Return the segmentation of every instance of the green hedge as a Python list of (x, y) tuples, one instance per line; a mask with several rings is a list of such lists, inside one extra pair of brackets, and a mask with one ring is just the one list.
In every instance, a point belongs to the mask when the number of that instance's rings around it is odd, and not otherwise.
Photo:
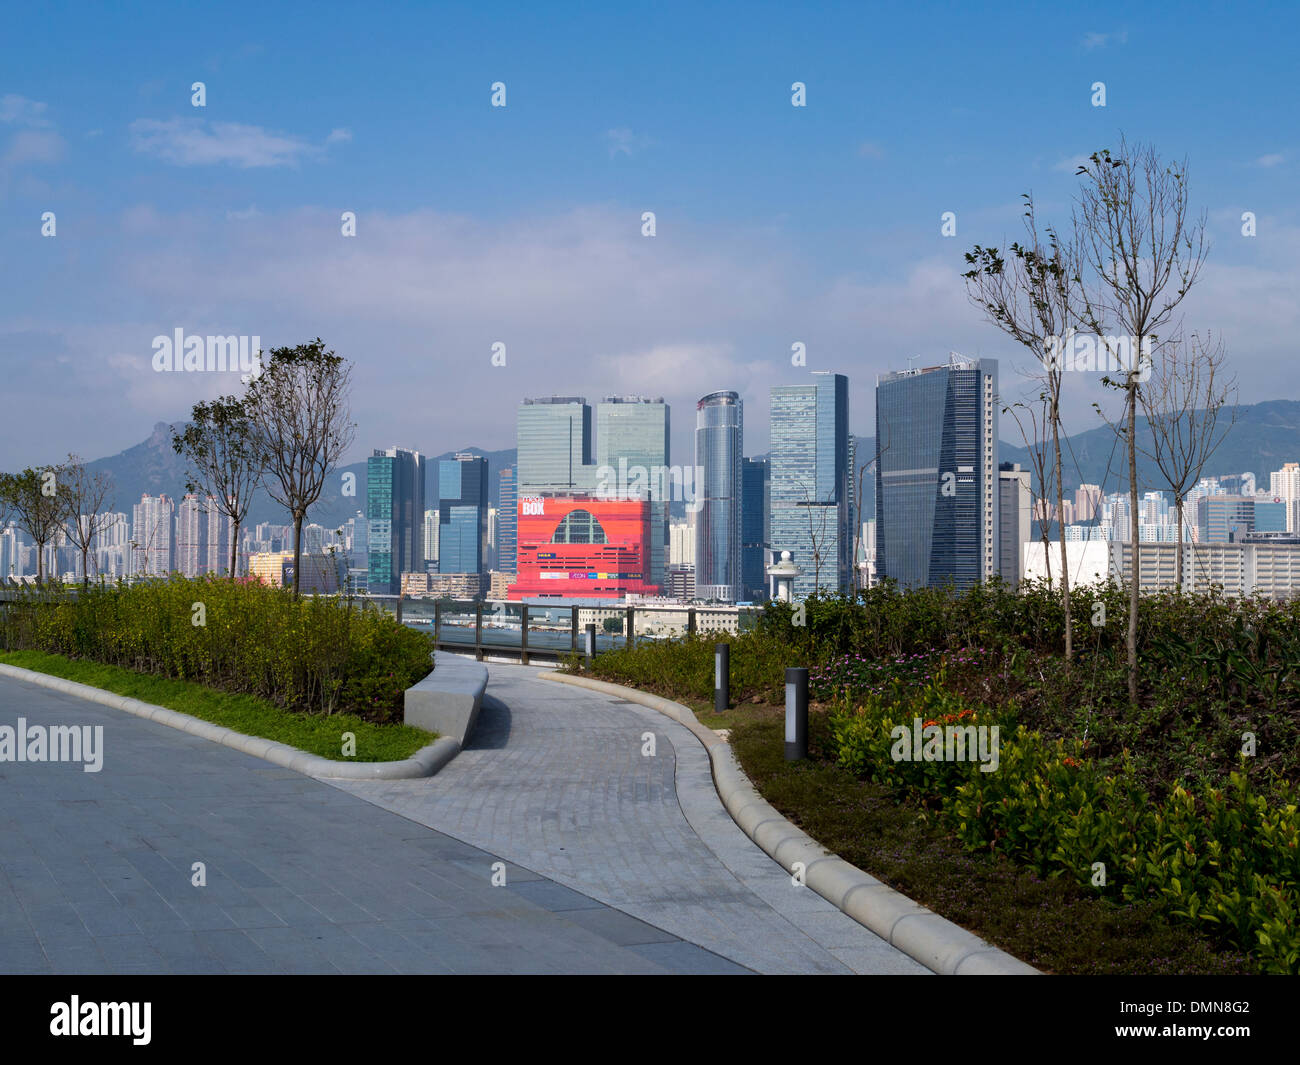
[(363, 609), (338, 597), (295, 597), (288, 591), (257, 583), (209, 577), (190, 579), (175, 576), (168, 580), (81, 589), (57, 599), (35, 592), (0, 609), (0, 624), (5, 650), (36, 650), (113, 665), (142, 673), (194, 681), (219, 690), (255, 695), (289, 711), (320, 713), (347, 712), (378, 723), (401, 720), (404, 691), (431, 672), (432, 640), (428, 635), (403, 626), (381, 611)]
[[(1045, 875), (1066, 875), (1118, 902), (1153, 902), (1177, 921), (1197, 924), (1224, 943), (1248, 952), (1265, 972), (1300, 974), (1300, 820), (1293, 788), (1275, 780), (1265, 795), (1244, 768), (1231, 774), (1224, 788), (1175, 786), (1165, 797), (1150, 795), (1125, 761), (1110, 774), (1090, 760), (1085, 740), (1045, 739), (1016, 725), (1011, 707), (992, 711), (965, 704), (944, 688), (942, 673), (923, 688), (874, 694), (857, 707), (845, 701), (832, 712), (831, 728), (838, 764), (862, 777), (885, 783), (935, 806), (968, 849), (999, 851)], [(937, 724), (1000, 726), (997, 771), (982, 772), (978, 762), (894, 760), (892, 729), (910, 725), (916, 716)]]

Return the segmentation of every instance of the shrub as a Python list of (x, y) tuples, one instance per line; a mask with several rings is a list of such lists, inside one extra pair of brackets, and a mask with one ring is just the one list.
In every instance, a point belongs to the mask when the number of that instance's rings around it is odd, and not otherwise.
[(175, 576), (168, 580), (73, 590), (57, 600), (35, 591), (6, 606), (0, 618), (6, 649), (43, 651), (113, 665), (144, 673), (195, 681), (220, 690), (256, 695), (290, 711), (324, 713), (349, 712), (378, 723), (401, 719), (404, 691), (430, 672), (432, 643), (428, 635), (403, 626), (384, 613), (355, 607), (340, 598), (319, 596), (295, 599), (290, 592), (254, 582), (234, 582), (213, 576), (191, 579)]

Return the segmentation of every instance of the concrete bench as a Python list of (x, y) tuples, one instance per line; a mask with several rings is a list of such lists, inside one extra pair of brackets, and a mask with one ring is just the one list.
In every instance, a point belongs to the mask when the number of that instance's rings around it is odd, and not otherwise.
[(473, 659), (439, 651), (433, 673), (404, 692), (404, 723), (454, 739), (462, 748), (474, 728), (481, 706), (488, 679), (487, 666)]

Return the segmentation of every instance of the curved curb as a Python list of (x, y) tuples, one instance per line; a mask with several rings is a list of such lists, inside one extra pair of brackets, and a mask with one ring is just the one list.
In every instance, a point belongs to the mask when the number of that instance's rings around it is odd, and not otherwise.
[(910, 899), (832, 853), (796, 827), (764, 800), (740, 767), (728, 743), (697, 720), (693, 712), (682, 704), (631, 688), (576, 675), (555, 672), (541, 674), (541, 678), (605, 693), (654, 709), (686, 726), (705, 745), (712, 763), (715, 786), (725, 808), (744, 833), (789, 873), (796, 862), (803, 863), (805, 884), (854, 920), (921, 964), (941, 975), (1042, 975), (1038, 970)]
[(280, 742), (248, 735), (165, 708), (55, 676), (0, 663), (0, 675), (32, 683), (127, 712), (192, 734), (313, 777), (361, 780), (418, 778), (433, 775), (459, 752), (460, 744), (452, 737), (441, 737), (406, 760), (368, 763), (340, 762), (314, 755)]

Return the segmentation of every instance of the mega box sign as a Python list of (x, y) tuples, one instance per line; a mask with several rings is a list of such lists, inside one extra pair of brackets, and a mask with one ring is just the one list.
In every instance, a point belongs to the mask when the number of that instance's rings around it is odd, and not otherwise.
[(544, 497), (520, 497), (519, 502), (519, 513), (523, 516), (539, 516), (544, 514)]

